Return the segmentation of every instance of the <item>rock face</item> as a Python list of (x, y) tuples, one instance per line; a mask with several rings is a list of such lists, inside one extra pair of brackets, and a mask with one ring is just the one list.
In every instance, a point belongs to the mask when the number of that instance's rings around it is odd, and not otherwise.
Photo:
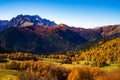
[(11, 19), (9, 23), (9, 26), (18, 27), (24, 27), (29, 26), (38, 25), (48, 27), (54, 26), (57, 24), (55, 22), (45, 19), (43, 19), (37, 15), (29, 16), (31, 15), (19, 15), (16, 17)]
[(2, 31), (10, 27), (22, 27), (31, 26), (38, 25), (44, 27), (49, 27), (54, 26), (57, 24), (53, 21), (47, 20), (48, 19), (43, 19), (37, 15), (32, 15), (34, 16), (28, 15), (18, 15), (18, 16), (13, 18), (9, 21), (0, 21), (0, 31)]

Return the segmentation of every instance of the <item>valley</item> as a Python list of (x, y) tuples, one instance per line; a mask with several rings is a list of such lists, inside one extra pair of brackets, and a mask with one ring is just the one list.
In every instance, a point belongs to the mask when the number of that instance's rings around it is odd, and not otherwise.
[(79, 27), (80, 28), (76, 27), (69, 26), (65, 24), (57, 24), (53, 21), (48, 20), (42, 18), (37, 15), (19, 15), (8, 21), (4, 20), (0, 22), (0, 80), (120, 80), (120, 29), (120, 25), (111, 25), (103, 26), (95, 28), (90, 29), (92, 28), (87, 29)]
[[(90, 49), (86, 51), (60, 53), (46, 54), (34, 54), (18, 52), (14, 53), (1, 53), (0, 56), (0, 75), (3, 77), (0, 77), (1, 80), (24, 80), (22, 79), (29, 80), (43, 79), (64, 80), (72, 80), (70, 79), (77, 80), (81, 79), (98, 80), (109, 80), (119, 80), (120, 72), (120, 61), (119, 63), (120, 55), (120, 38), (116, 38), (106, 41), (100, 41), (96, 44)], [(84, 75), (88, 75), (85, 77), (76, 77), (81, 74)], [(77, 70), (77, 72), (73, 72)], [(115, 76), (117, 77), (112, 77)], [(107, 75), (104, 75), (105, 74)], [(111, 75), (113, 76), (110, 76)], [(59, 77), (60, 76), (62, 77)]]

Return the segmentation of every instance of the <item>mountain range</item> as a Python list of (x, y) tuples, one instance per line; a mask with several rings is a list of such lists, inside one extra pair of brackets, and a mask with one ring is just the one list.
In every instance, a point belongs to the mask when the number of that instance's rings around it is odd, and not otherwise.
[(88, 29), (72, 27), (69, 26), (64, 24), (57, 24), (53, 21), (47, 20), (48, 19), (43, 19), (37, 15), (32, 16), (30, 15), (18, 15), (18, 16), (13, 18), (9, 21), (5, 20), (1, 20), (0, 23), (0, 47), (5, 48), (6, 48), (17, 51), (35, 53), (59, 53), (76, 49), (78, 46), (85, 45), (89, 43), (93, 43), (102, 39), (106, 39), (120, 37), (120, 25), (111, 25), (99, 27), (98, 28)]

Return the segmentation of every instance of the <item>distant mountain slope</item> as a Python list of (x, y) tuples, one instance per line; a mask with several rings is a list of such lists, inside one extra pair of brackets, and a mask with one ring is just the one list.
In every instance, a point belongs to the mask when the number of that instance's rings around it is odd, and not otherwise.
[(103, 37), (111, 36), (115, 34), (120, 33), (120, 25), (107, 25), (109, 26), (105, 26), (98, 28), (94, 29), (95, 31), (100, 33)]
[(7, 24), (8, 24), (9, 21), (5, 20), (0, 20), (0, 32), (8, 28)]
[(57, 24), (53, 21), (47, 20), (48, 19), (43, 19), (37, 15), (32, 15), (34, 16), (28, 15), (19, 15), (13, 18), (9, 21), (0, 21), (0, 31), (2, 31), (10, 27), (22, 27), (31, 26), (38, 25), (44, 27), (49, 27), (54, 26)]
[(71, 30), (78, 33), (83, 37), (87, 39), (89, 42), (93, 42), (97, 40), (99, 40), (104, 38), (108, 38), (115, 37), (113, 38), (118, 37), (120, 37), (120, 25), (107, 25), (109, 26), (105, 26), (92, 29), (88, 29), (80, 28), (70, 27), (70, 31)]
[(49, 53), (62, 52), (70, 50), (72, 50), (78, 45), (83, 44), (87, 42), (87, 40), (82, 37), (77, 33), (70, 30), (69, 29), (63, 30), (60, 28), (52, 28), (54, 27), (48, 28), (42, 28), (38, 26), (33, 26), (35, 27), (30, 26), (32, 27), (12, 27), (8, 29), (7, 30), (0, 33), (0, 45), (8, 48), (13, 50), (25, 52), (40, 53)]

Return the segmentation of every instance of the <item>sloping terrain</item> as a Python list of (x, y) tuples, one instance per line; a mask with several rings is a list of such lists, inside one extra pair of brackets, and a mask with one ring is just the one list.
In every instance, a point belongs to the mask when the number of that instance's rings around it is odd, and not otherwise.
[[(55, 29), (57, 28), (40, 28), (40, 32), (39, 30), (34, 28), (35, 27), (30, 27), (20, 28), (20, 27), (18, 28), (12, 27), (7, 30), (0, 33), (0, 44), (1, 46), (6, 47), (10, 49), (24, 52), (41, 53), (63, 52), (65, 51), (74, 49), (76, 46), (87, 42), (87, 40), (82, 37), (77, 33), (69, 30), (70, 29), (63, 30), (59, 28)], [(38, 30), (38, 33), (35, 31)]]
[(113, 38), (120, 37), (120, 25), (110, 25), (96, 28), (92, 29), (88, 29), (72, 27), (68, 26), (69, 25), (61, 24), (57, 25), (54, 21), (46, 20), (48, 19), (43, 19), (37, 15), (32, 15), (34, 16), (28, 15), (18, 15), (18, 16), (13, 18), (9, 21), (3, 20), (4, 21), (0, 21), (0, 45), (3, 49), (4, 48), (12, 50), (24, 52), (39, 53), (60, 53), (62, 52), (75, 50), (78, 46), (85, 45), (88, 43), (93, 43), (102, 39), (109, 39)]
[(89, 61), (93, 61), (98, 63), (98, 62), (102, 64), (103, 66), (106, 62), (107, 64), (114, 63), (119, 63), (120, 61), (120, 38), (117, 38), (110, 40), (103, 42), (105, 41), (100, 41), (96, 46), (92, 48), (88, 51), (87, 51), (84, 53), (82, 54), (85, 55), (86, 57)]

